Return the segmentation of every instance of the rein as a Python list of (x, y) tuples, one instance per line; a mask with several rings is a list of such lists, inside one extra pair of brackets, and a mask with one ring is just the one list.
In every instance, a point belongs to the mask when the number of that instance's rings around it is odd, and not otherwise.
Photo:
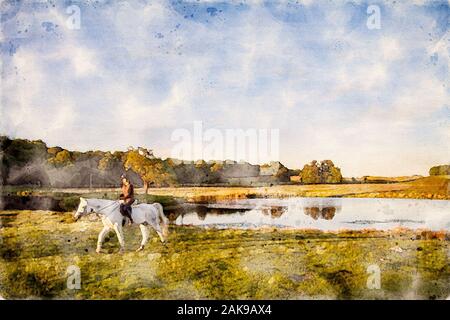
[(97, 210), (99, 212), (112, 206), (112, 205), (116, 205), (119, 203), (116, 201), (113, 202)]

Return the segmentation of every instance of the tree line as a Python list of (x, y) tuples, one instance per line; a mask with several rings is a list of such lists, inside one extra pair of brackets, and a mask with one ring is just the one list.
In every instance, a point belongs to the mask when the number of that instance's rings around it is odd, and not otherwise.
[[(140, 179), (144, 188), (181, 185), (222, 184), (230, 184), (236, 174), (241, 177), (257, 178), (263, 175), (268, 179), (262, 180), (269, 184), (288, 183), (291, 176), (298, 176), (297, 181), (303, 184), (332, 184), (343, 183), (343, 177), (340, 169), (331, 160), (313, 161), (304, 165), (301, 170), (290, 170), (278, 162), (274, 164), (256, 165), (232, 161), (183, 161), (169, 158), (163, 159), (156, 157), (150, 152), (143, 148), (131, 148), (126, 151), (90, 151), (84, 152), (72, 151), (59, 147), (49, 147), (41, 140), (11, 139), (6, 136), (0, 136), (0, 182), (5, 185), (12, 171), (16, 177), (23, 168), (24, 174), (28, 174), (27, 179), (18, 180), (17, 184), (24, 180), (24, 184), (33, 183), (33, 174), (30, 168), (35, 168), (35, 172), (40, 170), (45, 173), (53, 173), (66, 170), (66, 177), (72, 174), (82, 176), (80, 179), (86, 179), (86, 170), (91, 175), (96, 175), (101, 177), (99, 184), (103, 181), (114, 184), (121, 172), (126, 171), (132, 173), (135, 178)], [(430, 176), (441, 175), (450, 175), (450, 165), (441, 165), (430, 168), (429, 172)], [(41, 179), (42, 175), (37, 174), (34, 179)]]

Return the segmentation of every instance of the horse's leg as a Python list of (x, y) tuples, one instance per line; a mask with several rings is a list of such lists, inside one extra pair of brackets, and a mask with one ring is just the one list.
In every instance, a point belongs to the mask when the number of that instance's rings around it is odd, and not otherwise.
[(142, 234), (142, 241), (140, 247), (136, 250), (139, 251), (140, 251), (144, 249), (144, 247), (148, 241), (149, 235), (148, 229), (144, 224), (140, 224), (139, 226)]
[(121, 223), (115, 223), (114, 225), (114, 229), (118, 238), (119, 243), (121, 247), (120, 250), (121, 253), (125, 251), (125, 245), (124, 240)]
[(164, 214), (163, 209), (163, 207), (159, 204), (154, 204), (158, 212), (157, 225), (158, 223), (159, 230), (157, 230), (157, 232), (159, 231), (162, 233), (162, 237), (160, 234), (161, 241), (164, 242), (165, 242), (168, 237), (168, 221)]
[(159, 224), (156, 224), (154, 227), (155, 230), (158, 235), (159, 236), (162, 243), (165, 243), (165, 239), (163, 235), (163, 233)]
[(161, 231), (157, 231), (158, 236), (160, 237), (160, 241), (163, 243), (165, 243), (166, 240), (165, 239)]
[(98, 253), (102, 252), (101, 251), (102, 244), (106, 235), (110, 232), (110, 227), (106, 226), (104, 226), (100, 233), (99, 232), (97, 245), (96, 252)]
[(169, 231), (168, 226), (163, 220), (162, 224), (163, 222), (162, 233), (165, 240), (168, 238)]

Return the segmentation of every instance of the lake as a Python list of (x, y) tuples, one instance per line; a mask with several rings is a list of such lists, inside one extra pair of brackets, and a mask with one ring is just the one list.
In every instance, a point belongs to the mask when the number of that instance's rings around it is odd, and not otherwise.
[(191, 225), (221, 228), (254, 228), (270, 226), (283, 228), (316, 229), (327, 231), (333, 231), (341, 229), (371, 229), (384, 230), (399, 227), (404, 227), (413, 229), (450, 230), (450, 201), (446, 200), (389, 199), (365, 198), (299, 198), (277, 199), (272, 198), (268, 199), (242, 199), (230, 201), (222, 201), (196, 206), (176, 218), (175, 225)]

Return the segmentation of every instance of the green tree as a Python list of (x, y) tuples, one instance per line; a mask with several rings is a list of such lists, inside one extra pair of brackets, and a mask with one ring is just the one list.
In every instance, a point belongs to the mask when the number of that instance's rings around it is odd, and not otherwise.
[(440, 166), (435, 166), (431, 168), (430, 167), (429, 174), (430, 176), (445, 175), (450, 175), (450, 165), (438, 165)]
[(173, 170), (168, 163), (158, 158), (154, 158), (150, 159), (144, 156), (139, 154), (138, 150), (132, 150), (127, 153), (126, 159), (124, 165), (126, 169), (131, 169), (140, 175), (141, 179), (143, 180), (145, 193), (147, 193), (150, 184), (153, 184), (157, 186), (170, 186), (176, 184), (176, 176)]
[(39, 140), (32, 141), (24, 139), (11, 139), (6, 136), (0, 136), (0, 183), (6, 183), (7, 177), (12, 167), (24, 167), (34, 162), (41, 162), (45, 159), (47, 154), (47, 147), (43, 141)]
[(342, 181), (342, 175), (340, 169), (340, 168), (335, 167), (334, 163), (330, 160), (323, 160), (320, 165), (319, 176), (320, 174), (320, 182), (323, 183), (341, 183)]
[(11, 140), (7, 137), (3, 137), (1, 142), (2, 146), (1, 153), (5, 157), (5, 161), (9, 167), (16, 166), (23, 166), (31, 162), (36, 161), (40, 161), (42, 157), (46, 154), (46, 144), (39, 140), (35, 141), (31, 141), (23, 139), (15, 139)]

